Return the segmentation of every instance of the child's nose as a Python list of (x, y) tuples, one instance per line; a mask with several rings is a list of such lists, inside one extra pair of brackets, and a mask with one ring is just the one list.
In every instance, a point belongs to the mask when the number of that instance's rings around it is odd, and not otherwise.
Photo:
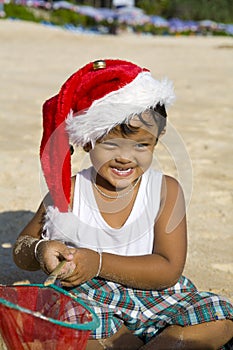
[(120, 147), (117, 151), (114, 158), (116, 159), (114, 160), (120, 163), (125, 164), (126, 164), (134, 162), (134, 156), (132, 148), (128, 145), (123, 145), (125, 146)]
[(132, 160), (128, 158), (120, 156), (119, 157), (115, 157), (115, 161), (122, 164), (127, 164), (132, 162)]
[(126, 152), (121, 152), (121, 153), (117, 155), (116, 154), (115, 161), (119, 163), (126, 164), (134, 162), (134, 158), (132, 153), (128, 150), (124, 151)]

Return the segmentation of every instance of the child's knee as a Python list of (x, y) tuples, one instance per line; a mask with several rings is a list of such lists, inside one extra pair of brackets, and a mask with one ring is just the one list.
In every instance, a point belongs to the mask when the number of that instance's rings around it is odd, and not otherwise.
[(98, 340), (89, 341), (86, 349), (89, 350), (105, 349), (118, 350), (135, 350), (140, 349), (143, 344), (143, 343), (139, 338), (135, 336), (124, 326), (122, 326), (121, 329), (112, 336), (111, 337)]
[(179, 344), (179, 348), (195, 349), (216, 350), (227, 343), (233, 336), (233, 321), (224, 319), (226, 320), (221, 320), (203, 323), (198, 325), (184, 327), (176, 326), (172, 326), (167, 328), (167, 335), (170, 335), (174, 342), (178, 342), (176, 343)]
[(134, 335), (124, 326), (122, 326), (120, 330), (111, 337), (105, 340), (105, 344), (107, 345), (106, 349), (125, 350), (136, 350), (140, 348), (143, 344), (143, 343), (139, 338)]

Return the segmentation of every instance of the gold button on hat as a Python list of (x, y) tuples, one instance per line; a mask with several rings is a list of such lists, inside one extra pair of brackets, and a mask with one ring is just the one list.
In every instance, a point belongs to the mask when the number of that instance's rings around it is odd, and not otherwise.
[(93, 68), (94, 70), (105, 69), (106, 67), (106, 62), (103, 60), (97, 60), (93, 62)]

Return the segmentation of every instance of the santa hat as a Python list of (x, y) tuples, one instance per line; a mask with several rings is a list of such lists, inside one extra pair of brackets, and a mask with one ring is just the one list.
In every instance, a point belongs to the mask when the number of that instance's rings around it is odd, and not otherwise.
[(153, 78), (148, 69), (142, 68), (130, 62), (119, 60), (111, 60), (107, 59), (88, 63), (71, 76), (63, 85), (59, 93), (45, 102), (43, 106), (43, 134), (40, 153), (42, 168), (54, 205), (61, 212), (69, 211), (71, 184), (70, 142), (76, 145), (84, 145), (89, 142), (94, 144), (96, 140), (105, 134), (115, 126), (124, 122), (134, 115), (158, 104), (169, 106), (174, 100), (173, 84), (166, 79), (160, 81)]

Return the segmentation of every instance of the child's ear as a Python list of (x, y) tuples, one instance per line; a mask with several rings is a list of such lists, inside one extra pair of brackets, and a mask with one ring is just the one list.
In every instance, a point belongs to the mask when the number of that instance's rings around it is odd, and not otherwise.
[(83, 149), (85, 152), (89, 152), (92, 148), (91, 142), (86, 143), (83, 147)]
[(163, 127), (165, 128), (161, 131), (160, 136), (163, 136), (166, 132), (166, 127)]
[(162, 137), (166, 132), (166, 127), (164, 127), (164, 128), (157, 137), (156, 140), (155, 146), (156, 145), (157, 145), (158, 142), (161, 136)]

